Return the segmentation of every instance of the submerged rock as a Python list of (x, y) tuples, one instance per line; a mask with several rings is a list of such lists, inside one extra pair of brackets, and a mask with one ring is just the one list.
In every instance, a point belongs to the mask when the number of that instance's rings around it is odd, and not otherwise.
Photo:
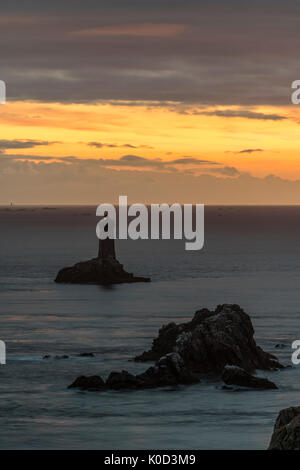
[(222, 379), (226, 385), (234, 385), (259, 389), (277, 389), (278, 387), (272, 382), (265, 378), (256, 377), (252, 375), (243, 369), (239, 367), (235, 366), (230, 366), (226, 365), (222, 375)]
[(275, 345), (275, 348), (280, 349), (286, 348), (287, 346), (288, 345), (281, 343), (279, 343)]
[[(67, 355), (57, 355), (53, 357), (53, 358), (58, 360), (65, 359), (69, 359), (69, 356)], [(44, 360), (52, 359), (52, 357), (51, 355), (46, 355), (44, 356), (43, 357)]]
[[(190, 322), (179, 324), (171, 323), (161, 328), (158, 337), (153, 342), (152, 349), (135, 358), (139, 361), (152, 361), (156, 363), (138, 376), (125, 371), (111, 373), (102, 389), (140, 389), (198, 383), (202, 374), (212, 374), (219, 377), (223, 374), (224, 382), (229, 385), (233, 384), (257, 388), (277, 389), (276, 385), (266, 379), (255, 377), (249, 373), (257, 369), (272, 370), (284, 367), (276, 359), (276, 357), (264, 351), (257, 346), (253, 337), (254, 332), (250, 318), (238, 305), (229, 305), (225, 304), (217, 307), (215, 311), (204, 309), (197, 311), (193, 318)], [(78, 382), (80, 387), (89, 390), (89, 384), (85, 376), (85, 381), (73, 382), (72, 387)]]
[(296, 407), (291, 407), (281, 410), (277, 418), (274, 426), (274, 430), (272, 435), (270, 444), (268, 448), (270, 450), (300, 450), (300, 406)]
[[(43, 358), (44, 360), (53, 359), (51, 358), (59, 360), (62, 359), (69, 359), (70, 356), (69, 356), (65, 354), (63, 355), (57, 355), (53, 356), (49, 355), (44, 355)], [(92, 353), (81, 353), (76, 355), (79, 357), (94, 357), (96, 356)]]
[(190, 322), (180, 324), (170, 323), (159, 330), (159, 335), (153, 342), (151, 350), (145, 352), (134, 359), (138, 361), (154, 361), (171, 352), (177, 352), (182, 358), (186, 366), (190, 371), (198, 373), (211, 373), (220, 375), (226, 365), (235, 365), (251, 372), (256, 369), (271, 370), (282, 368), (276, 357), (262, 350), (256, 343), (253, 336), (254, 332), (250, 317), (236, 304), (224, 304), (219, 306), (213, 311), (205, 309), (197, 311)]

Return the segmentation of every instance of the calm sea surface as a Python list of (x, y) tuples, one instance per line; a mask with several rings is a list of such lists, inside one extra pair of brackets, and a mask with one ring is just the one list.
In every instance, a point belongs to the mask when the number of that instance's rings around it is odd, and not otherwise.
[[(182, 241), (117, 241), (117, 256), (129, 272), (151, 276), (153, 283), (120, 285), (111, 287), (58, 285), (53, 282), (59, 268), (96, 256), (97, 250), (95, 207), (24, 208), (16, 207), (11, 210), (0, 207), (0, 291), (1, 339), (7, 343), (7, 364), (0, 367), (0, 449), (266, 449), (277, 413), (284, 407), (300, 404), (300, 366), (277, 372), (260, 374), (271, 378), (280, 388), (275, 391), (223, 391), (220, 384), (205, 382), (194, 386), (143, 391), (113, 392), (82, 392), (66, 388), (79, 375), (99, 374), (105, 378), (110, 371), (125, 369), (135, 373), (145, 370), (150, 364), (138, 364), (131, 361), (134, 356), (149, 348), (161, 325), (173, 321), (180, 322), (190, 319), (196, 310), (202, 307), (214, 308), (219, 303), (238, 303), (249, 313), (254, 325), (257, 343), (265, 349), (276, 354), (283, 363), (291, 364), (291, 341), (300, 338), (300, 207), (208, 207), (205, 211), (205, 248), (198, 252), (186, 252)], [(70, 356), (67, 360), (43, 359), (45, 354)], [(94, 352), (95, 358), (77, 357), (82, 352)], [(286, 344), (284, 349), (275, 349), (277, 343)]]

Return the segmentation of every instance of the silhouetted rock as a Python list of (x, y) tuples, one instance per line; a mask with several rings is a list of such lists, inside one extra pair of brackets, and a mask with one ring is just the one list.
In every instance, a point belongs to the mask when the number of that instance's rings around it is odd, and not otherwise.
[(138, 387), (138, 382), (136, 376), (133, 375), (126, 371), (121, 371), (123, 372), (111, 372), (106, 382), (106, 387), (110, 389), (118, 390), (125, 389), (137, 389)]
[(110, 373), (105, 384), (99, 376), (88, 377), (82, 376), (76, 379), (68, 388), (74, 388), (76, 387), (85, 390), (95, 390), (99, 382), (100, 386), (97, 388), (100, 390), (110, 389), (117, 390), (125, 390), (154, 388), (168, 386), (175, 386), (179, 384), (190, 384), (199, 382), (199, 379), (187, 370), (184, 365), (182, 358), (176, 353), (172, 353), (161, 358), (154, 366), (149, 368), (143, 373), (135, 376), (127, 371), (118, 372), (114, 371)]
[[(190, 322), (179, 324), (171, 323), (161, 328), (158, 337), (153, 342), (152, 349), (137, 357), (136, 360), (152, 361), (156, 363), (142, 373), (135, 376), (126, 371), (111, 373), (102, 389), (141, 389), (168, 386), (174, 386), (180, 384), (191, 384), (199, 382), (201, 374), (213, 374), (219, 377), (223, 373), (224, 383), (259, 388), (277, 388), (276, 385), (266, 379), (255, 377), (249, 373), (256, 369), (272, 370), (284, 367), (277, 362), (275, 356), (265, 352), (256, 345), (253, 336), (254, 332), (250, 318), (238, 305), (229, 305), (225, 304), (217, 307), (215, 311), (204, 309), (197, 311), (193, 318)], [(84, 377), (84, 386), (87, 387), (89, 378)], [(79, 377), (79, 383), (81, 389), (83, 378)], [(71, 387), (78, 386), (76, 380)], [(230, 365), (239, 367), (226, 367), (223, 372), (224, 367)]]
[(253, 337), (254, 332), (250, 317), (237, 305), (219, 305), (213, 312), (206, 309), (198, 310), (190, 322), (180, 324), (170, 323), (159, 330), (159, 335), (153, 342), (151, 350), (143, 353), (134, 359), (138, 361), (157, 361), (160, 357), (172, 352), (177, 352), (182, 358), (187, 369), (197, 373), (212, 373), (220, 375), (227, 364), (239, 366), (249, 372), (256, 369), (271, 370), (282, 368), (274, 356), (264, 351), (257, 346)]
[(60, 283), (83, 284), (115, 284), (122, 283), (145, 282), (150, 282), (152, 279), (145, 277), (136, 277), (131, 273), (126, 272), (116, 258), (115, 249), (115, 239), (106, 238), (105, 240), (99, 239), (98, 257), (87, 261), (80, 262), (71, 267), (64, 268), (59, 271), (54, 282)]
[(90, 376), (88, 377), (84, 376), (80, 376), (67, 388), (78, 388), (82, 390), (96, 391), (100, 391), (105, 389), (105, 384), (101, 377), (99, 376)]
[(69, 359), (69, 356), (67, 355), (59, 355), (53, 356), (49, 355), (45, 355), (44, 357), (43, 355), (43, 359), (48, 360), (46, 359), (51, 359), (53, 358), (58, 360), (65, 359)]
[(235, 366), (225, 366), (222, 376), (222, 379), (226, 385), (234, 385), (253, 388), (260, 389), (277, 389), (277, 386), (272, 382), (265, 378), (256, 377), (247, 372), (239, 367)]
[(270, 450), (300, 450), (300, 406), (296, 407), (291, 407), (281, 410), (276, 420), (270, 444), (268, 448)]
[(199, 378), (190, 371), (186, 367), (182, 358), (178, 353), (169, 353), (158, 360), (155, 365), (149, 368), (143, 373), (137, 376), (142, 385), (142, 388), (146, 388), (168, 386), (174, 386), (180, 384), (193, 384), (199, 382)]
[[(45, 359), (45, 360), (54, 358), (55, 359), (69, 359), (69, 356), (67, 355), (57, 355), (53, 356), (49, 355), (45, 355), (44, 357), (43, 355), (43, 359)], [(77, 355), (80, 357), (95, 357), (93, 353), (81, 353)]]
[(78, 263), (71, 267), (61, 269), (57, 275), (55, 282), (60, 283), (83, 284), (114, 284), (123, 283), (146, 282), (150, 282), (150, 278), (142, 277), (136, 277), (132, 274), (126, 272), (118, 261), (114, 259), (104, 261), (98, 258), (95, 258), (87, 261)]

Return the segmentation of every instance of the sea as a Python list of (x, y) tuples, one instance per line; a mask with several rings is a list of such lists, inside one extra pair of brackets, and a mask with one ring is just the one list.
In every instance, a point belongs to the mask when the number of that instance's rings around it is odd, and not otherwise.
[[(117, 257), (128, 272), (151, 277), (153, 282), (107, 286), (55, 284), (54, 280), (60, 268), (97, 256), (96, 206), (1, 206), (0, 211), (0, 339), (6, 343), (7, 353), (6, 365), (0, 365), (0, 449), (173, 449), (179, 450), (202, 449), (267, 449), (278, 411), (283, 408), (300, 404), (300, 365), (292, 365), (292, 342), (300, 338), (300, 206), (205, 206), (205, 241), (203, 250), (186, 252), (183, 240), (122, 240), (116, 242)], [(127, 370), (133, 373), (143, 372), (151, 364), (134, 362), (133, 357), (150, 348), (161, 326), (172, 321), (183, 322), (191, 319), (196, 310), (205, 307), (213, 309), (223, 303), (238, 303), (250, 316), (254, 326), (256, 343), (277, 357), (288, 368), (274, 372), (257, 372), (277, 384), (279, 390), (222, 389), (222, 383), (207, 379), (196, 385), (161, 388), (153, 390), (86, 392), (67, 388), (79, 375), (99, 375), (105, 379), (111, 371)], [(80, 357), (81, 353), (92, 353), (95, 357)], [(55, 358), (67, 354), (67, 359)]]

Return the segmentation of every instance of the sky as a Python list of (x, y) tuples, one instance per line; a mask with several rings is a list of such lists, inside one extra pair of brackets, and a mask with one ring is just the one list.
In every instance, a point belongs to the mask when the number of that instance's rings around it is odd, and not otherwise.
[(7, 83), (7, 103), (0, 105), (0, 204), (99, 204), (105, 202), (117, 202), (119, 195), (128, 195), (129, 201), (151, 203), (170, 202), (218, 204), (300, 204), (300, 162), (299, 153), (300, 107), (291, 103), (291, 83), (299, 78), (300, 6), (298, 1), (258, 0), (159, 0), (145, 1), (103, 0), (67, 1), (11, 0), (0, 5), (0, 79)]

